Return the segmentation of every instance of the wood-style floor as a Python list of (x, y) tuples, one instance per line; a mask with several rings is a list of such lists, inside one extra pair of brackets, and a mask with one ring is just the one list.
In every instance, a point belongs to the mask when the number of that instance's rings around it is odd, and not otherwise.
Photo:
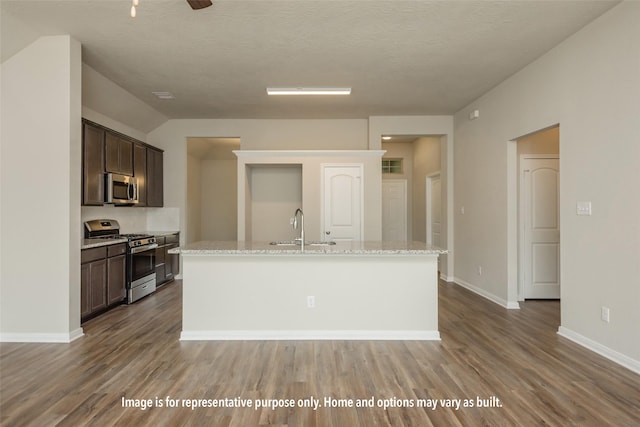
[[(254, 341), (180, 342), (181, 308), (181, 285), (179, 281), (132, 306), (123, 306), (84, 325), (85, 336), (70, 344), (0, 344), (0, 425), (5, 426), (144, 426), (245, 426), (266, 425), (293, 426), (535, 426), (640, 426), (640, 376), (635, 374), (557, 335), (560, 308), (558, 301), (532, 301), (524, 303), (521, 310), (506, 310), (456, 285), (440, 283), (440, 342), (388, 341)], [(182, 408), (182, 399), (227, 399), (251, 400), (272, 399), (294, 399), (295, 408)], [(368, 403), (373, 396), (375, 407), (331, 408), (297, 408), (297, 400), (314, 396), (323, 406), (325, 397)], [(435, 410), (414, 406), (429, 399), (462, 399), (460, 409), (437, 406)], [(123, 399), (151, 399), (154, 407), (147, 409), (123, 408)], [(489, 407), (462, 407), (465, 398), (477, 404), (478, 398)], [(177, 403), (177, 407), (155, 407), (155, 401)], [(392, 408), (378, 408), (386, 401)], [(415, 407), (402, 408), (398, 402)]]

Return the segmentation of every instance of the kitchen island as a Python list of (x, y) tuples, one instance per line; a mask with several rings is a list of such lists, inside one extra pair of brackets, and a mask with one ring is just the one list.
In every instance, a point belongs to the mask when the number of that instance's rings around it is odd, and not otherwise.
[(335, 245), (317, 246), (280, 246), (257, 242), (217, 242), (203, 241), (172, 249), (169, 253), (180, 253), (183, 259), (183, 316), (181, 340), (348, 339), (439, 340), (438, 322), (437, 257), (446, 251), (418, 242), (339, 242)]

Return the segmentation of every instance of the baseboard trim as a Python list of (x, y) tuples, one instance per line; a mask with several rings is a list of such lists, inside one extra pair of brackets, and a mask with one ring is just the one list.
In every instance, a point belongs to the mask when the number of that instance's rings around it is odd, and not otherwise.
[(473, 292), (482, 297), (503, 307), (507, 309), (520, 309), (520, 304), (516, 301), (508, 301), (501, 298), (483, 289), (469, 283), (459, 278), (454, 277), (453, 282)]
[(34, 343), (69, 343), (83, 336), (84, 335), (82, 327), (75, 330), (65, 334), (66, 333), (0, 333), (0, 342), (11, 342)]
[(442, 273), (440, 275), (440, 279), (446, 282), (452, 282), (456, 279), (455, 278), (447, 276), (446, 274)]
[(413, 340), (440, 341), (440, 336), (439, 331), (389, 330), (312, 330), (308, 331), (300, 330), (211, 330), (209, 331), (182, 331), (180, 337), (180, 341), (221, 340)]
[(618, 364), (640, 375), (640, 361), (631, 358), (625, 355), (607, 347), (565, 327), (560, 326), (557, 332), (559, 335), (572, 341)]

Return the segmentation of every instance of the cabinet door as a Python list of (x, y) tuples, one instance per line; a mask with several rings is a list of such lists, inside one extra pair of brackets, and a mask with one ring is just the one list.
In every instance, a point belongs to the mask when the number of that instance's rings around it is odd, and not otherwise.
[(171, 244), (164, 247), (165, 252), (165, 276), (166, 280), (170, 280), (174, 278), (178, 274), (179, 270), (179, 255), (173, 254), (168, 253), (169, 250), (175, 248), (179, 246), (178, 244)]
[(165, 265), (165, 261), (164, 238), (162, 237), (157, 237), (156, 240), (160, 247), (156, 248), (155, 252), (156, 266), (155, 264), (156, 281), (157, 285), (162, 284), (165, 280), (166, 269)]
[(107, 131), (105, 139), (105, 168), (107, 172), (133, 176), (133, 144), (132, 142)]
[(156, 286), (158, 286), (162, 284), (166, 281), (165, 277), (166, 273), (165, 274), (166, 268), (166, 264), (162, 263), (164, 264), (156, 265), (155, 269), (156, 277)]
[(105, 143), (105, 130), (85, 123), (83, 127), (83, 163), (82, 167), (83, 171), (83, 205), (103, 205), (104, 203)]
[(134, 172), (133, 169), (133, 142), (125, 139), (120, 138), (119, 151), (120, 149), (120, 166), (121, 174), (132, 176)]
[(91, 314), (90, 283), (91, 282), (90, 275), (90, 264), (86, 263), (81, 265), (81, 318), (84, 318), (90, 314)]
[(99, 260), (89, 263), (89, 275), (90, 285), (89, 283), (90, 307), (92, 313), (101, 309), (106, 308), (107, 304), (106, 297), (107, 275), (107, 266), (106, 259)]
[(123, 255), (112, 257), (107, 259), (108, 280), (107, 289), (107, 305), (110, 305), (121, 302), (125, 297), (126, 271), (126, 256)]
[(145, 145), (137, 143), (134, 146), (134, 177), (136, 177), (138, 186), (138, 202), (137, 206), (147, 206), (147, 187), (146, 183), (147, 165), (147, 150)]
[(147, 206), (158, 207), (163, 207), (163, 153), (164, 152), (147, 147)]

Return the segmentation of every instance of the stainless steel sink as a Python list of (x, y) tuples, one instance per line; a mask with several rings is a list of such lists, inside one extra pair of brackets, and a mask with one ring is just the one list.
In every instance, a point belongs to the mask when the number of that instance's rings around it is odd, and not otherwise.
[[(269, 243), (271, 244), (269, 245), (280, 246), (300, 246), (300, 243), (296, 241), (274, 241)], [(327, 242), (313, 241), (311, 242), (305, 242), (305, 246), (328, 246), (335, 245), (336, 243), (332, 241)]]
[(274, 241), (269, 243), (271, 244), (269, 245), (280, 246), (299, 246), (299, 244), (298, 242), (290, 241)]
[(337, 243), (333, 241), (328, 241), (330, 242), (306, 242), (305, 245), (308, 246), (329, 246), (334, 245)]

